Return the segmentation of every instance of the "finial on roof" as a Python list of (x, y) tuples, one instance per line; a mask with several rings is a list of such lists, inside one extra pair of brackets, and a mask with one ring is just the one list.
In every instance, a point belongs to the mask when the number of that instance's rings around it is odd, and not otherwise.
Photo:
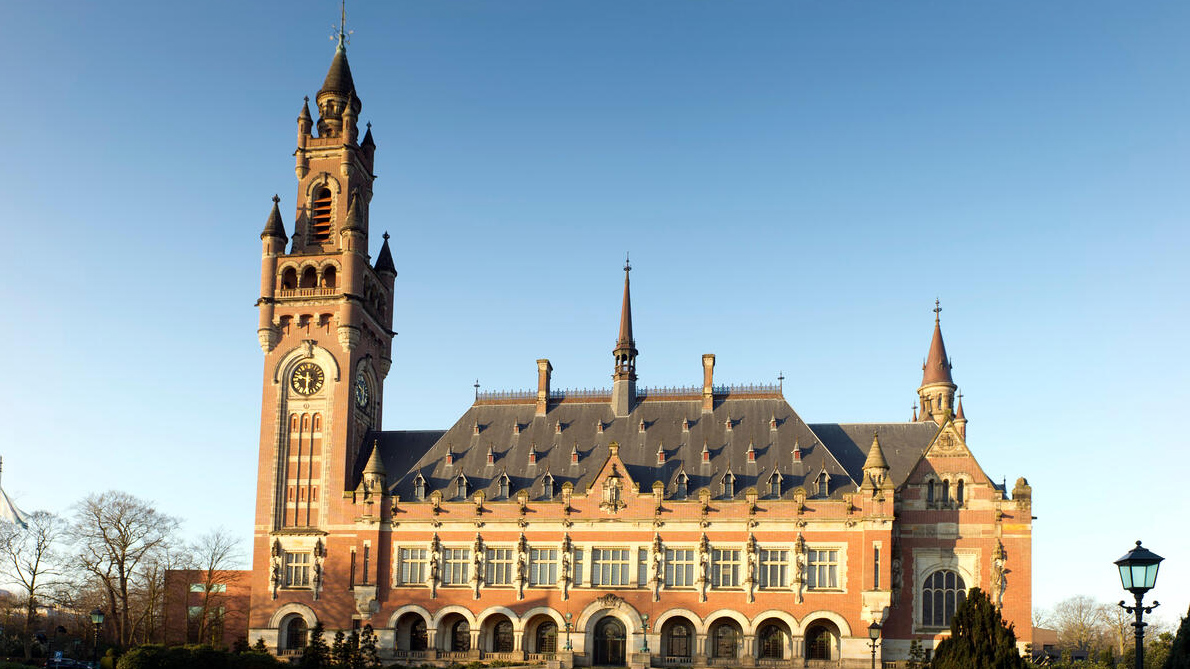
[[(354, 31), (345, 31), (345, 0), (341, 0), (341, 20), (337, 28), (338, 49), (344, 49), (345, 44), (349, 43), (349, 37)], [(335, 35), (330, 38), (335, 40)]]
[(395, 277), (397, 273), (396, 271), (388, 241), (390, 237), (387, 231), (382, 235), (383, 239), (382, 246), (377, 258), (375, 269), (378, 273), (389, 273)]
[(953, 384), (950, 361), (947, 355), (940, 327), (940, 320), (939, 316), (941, 309), (937, 298), (934, 311), (936, 319), (934, 331), (926, 362), (923, 366), (923, 375), (922, 386), (934, 384)]
[(378, 440), (374, 440), (372, 451), (364, 469), (364, 474), (378, 474), (382, 475), (386, 473), (379, 452)]
[(273, 237), (281, 239), (283, 243), (288, 240), (284, 228), (279, 209), (279, 196), (275, 194), (272, 199), (273, 205), (261, 235), (262, 239), (266, 237)]
[(960, 391), (957, 395), (957, 409), (955, 417), (956, 420), (966, 420), (963, 408), (962, 399), (963, 395)]
[(478, 396), (480, 385), (478, 378), (474, 382), (473, 386), (475, 390), (475, 399), (478, 400)]
[(912, 413), (913, 417), (911, 421), (916, 422), (918, 421), (917, 407), (917, 403), (915, 402), (912, 407)]
[(889, 467), (882, 450), (882, 448), (879, 442), (878, 433), (874, 432), (871, 446), (865, 462), (863, 466), (863, 470), (876, 469), (887, 470)]
[(779, 371), (778, 379), (779, 383), (779, 391), (783, 393), (783, 382), (785, 378), (783, 372), (784, 371)]
[(631, 271), (631, 268), (629, 260), (629, 254), (630, 253), (626, 252), (626, 257), (624, 269), (626, 273)]

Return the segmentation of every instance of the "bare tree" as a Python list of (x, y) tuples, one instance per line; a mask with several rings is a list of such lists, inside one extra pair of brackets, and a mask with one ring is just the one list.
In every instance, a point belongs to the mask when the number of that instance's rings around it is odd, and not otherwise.
[(40, 600), (51, 592), (54, 578), (62, 574), (62, 564), (61, 543), (64, 538), (66, 523), (56, 515), (41, 510), (27, 515), (27, 529), (11, 523), (0, 524), (0, 572), (13, 583), (20, 586), (20, 597), (25, 612), (22, 639), (25, 660), (31, 659), (33, 642), (32, 636)]
[(201, 602), (198, 607), (196, 625), (196, 641), (200, 643), (215, 643), (224, 613), (227, 588), (237, 582), (241, 575), (236, 569), (241, 566), (245, 554), (235, 536), (224, 528), (220, 527), (202, 536), (189, 548), (200, 581), (190, 584), (191, 589), (201, 589)]
[[(156, 597), (149, 593), (148, 601), (144, 602), (145, 585), (152, 587), (152, 580), (164, 573), (150, 567), (155, 555), (166, 547), (178, 525), (177, 519), (157, 511), (150, 503), (120, 491), (89, 495), (76, 505), (72, 535), (78, 545), (80, 562), (83, 568), (97, 579), (104, 590), (118, 642), (126, 646), (132, 644), (139, 626), (145, 625), (144, 612), (147, 608), (151, 612)], [(152, 628), (151, 624), (144, 628), (147, 635)]]
[(1091, 597), (1084, 595), (1077, 595), (1058, 602), (1052, 610), (1052, 622), (1058, 635), (1060, 645), (1066, 648), (1088, 651), (1100, 644), (1108, 630), (1103, 614), (1104, 606)]

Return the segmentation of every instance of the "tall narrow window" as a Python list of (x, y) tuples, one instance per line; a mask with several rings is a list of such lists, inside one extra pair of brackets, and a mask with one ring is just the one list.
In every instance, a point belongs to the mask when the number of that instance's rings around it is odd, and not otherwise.
[(950, 501), (950, 484), (948, 480), (944, 480), (942, 484), (942, 505), (949, 505)]
[(580, 587), (583, 583), (583, 576), (584, 568), (583, 564), (584, 560), (584, 553), (583, 549), (574, 549), (573, 584)]
[(740, 581), (741, 551), (728, 549), (712, 549), (712, 586), (716, 588), (733, 588), (740, 587)]
[(964, 502), (964, 481), (959, 479), (956, 484), (956, 491), (955, 496), (957, 505), (962, 506)]
[(781, 478), (778, 472), (775, 471), (769, 479), (769, 493), (771, 497), (780, 498), (781, 494)]
[(677, 483), (677, 499), (686, 499), (688, 492), (688, 476), (683, 472), (678, 474)]
[(442, 550), (443, 568), (443, 585), (459, 585), (467, 583), (469, 576), (469, 549), (457, 549), (447, 548)]
[(498, 482), (499, 498), (506, 499), (509, 497), (510, 485), (510, 478), (506, 475), (502, 475)]
[(926, 500), (927, 504), (933, 504), (935, 500), (935, 482), (932, 480), (930, 480), (927, 485), (927, 489)]
[(489, 548), (486, 552), (486, 580), (487, 585), (500, 586), (512, 585), (512, 578), (513, 552), (511, 548)]
[(638, 575), (637, 584), (641, 587), (646, 587), (648, 583), (648, 576), (649, 560), (648, 556), (649, 550), (642, 548), (638, 550)]
[(415, 499), (422, 502), (425, 498), (425, 480), (419, 472), (414, 481), (414, 491)]
[(365, 544), (363, 548), (362, 575), (362, 582), (365, 586), (369, 584), (370, 554), (370, 545)]
[(781, 588), (789, 586), (787, 580), (789, 560), (789, 550), (760, 549), (759, 554), (759, 565), (760, 575), (759, 584), (761, 588)]
[(542, 549), (532, 548), (530, 552), (529, 577), (531, 586), (548, 587), (554, 586), (557, 581), (558, 549)]
[(356, 552), (353, 548), (350, 553), (350, 562), (349, 585), (349, 589), (353, 589), (355, 587), (356, 577)]
[(879, 590), (881, 582), (880, 579), (880, 546), (873, 547), (874, 576), (873, 589)]
[(554, 496), (554, 480), (552, 476), (548, 474), (543, 479), (543, 498), (550, 501)]
[(694, 587), (694, 572), (695, 558), (693, 549), (665, 549), (665, 583), (667, 587)]
[(313, 203), (311, 215), (311, 242), (321, 243), (329, 240), (331, 235), (332, 195), (330, 190), (326, 188), (320, 188), (316, 193)]
[(838, 580), (839, 550), (808, 550), (807, 588), (811, 589), (835, 589), (839, 587)]
[(735, 495), (735, 486), (734, 488), (735, 478), (734, 476), (729, 470), (723, 478), (722, 483), (723, 494), (726, 499), (732, 499)]

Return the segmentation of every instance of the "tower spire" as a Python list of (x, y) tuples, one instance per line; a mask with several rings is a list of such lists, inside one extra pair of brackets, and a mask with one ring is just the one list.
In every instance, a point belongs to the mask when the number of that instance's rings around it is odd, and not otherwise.
[(636, 382), (635, 365), (637, 353), (632, 331), (630, 288), (630, 274), (631, 268), (627, 254), (624, 267), (625, 275), (623, 299), (619, 331), (616, 346), (613, 352), (615, 364), (614, 368), (612, 401), (615, 416), (627, 416), (635, 400), (635, 388)]
[(920, 420), (932, 419), (940, 424), (954, 409), (954, 395), (956, 388), (951, 373), (951, 361), (947, 354), (940, 326), (940, 301), (935, 299), (935, 325), (929, 350), (924, 364), (922, 381), (918, 391), (921, 405)]

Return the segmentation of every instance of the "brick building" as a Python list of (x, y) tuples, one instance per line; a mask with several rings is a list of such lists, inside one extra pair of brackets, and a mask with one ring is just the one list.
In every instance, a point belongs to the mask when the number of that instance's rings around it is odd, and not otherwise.
[(163, 620), (165, 643), (172, 645), (205, 643), (217, 647), (231, 647), (239, 641), (248, 641), (248, 615), (252, 571), (248, 570), (167, 570), (165, 582), (165, 613)]
[(578, 393), (551, 388), (551, 362), (538, 359), (535, 391), (479, 394), (452, 427), (441, 431), (382, 431), (383, 379), (390, 370), (395, 269), (386, 234), (374, 263), (368, 256), (375, 145), (370, 128), (359, 138), (359, 101), (341, 39), (316, 103), (317, 123), (306, 103), (298, 119), (296, 219), (289, 239), (276, 197), (263, 232), (259, 338), (265, 357), (249, 635), (281, 653), (298, 652), (316, 620), (331, 630), (373, 626), (385, 656), (420, 662), (484, 658), (556, 660), (563, 665), (868, 665), (870, 623), (883, 623), (878, 658), (902, 659), (915, 638), (929, 648), (946, 633), (951, 613), (972, 586), (988, 590), (1027, 644), (1031, 628), (1031, 490), (1023, 478), (1010, 491), (988, 478), (967, 446), (965, 414), (953, 380), (937, 314), (913, 420), (901, 423), (809, 423), (784, 400), (781, 386), (717, 386), (714, 355), (702, 356), (701, 382), (685, 388), (638, 388), (627, 265), (611, 389)]

